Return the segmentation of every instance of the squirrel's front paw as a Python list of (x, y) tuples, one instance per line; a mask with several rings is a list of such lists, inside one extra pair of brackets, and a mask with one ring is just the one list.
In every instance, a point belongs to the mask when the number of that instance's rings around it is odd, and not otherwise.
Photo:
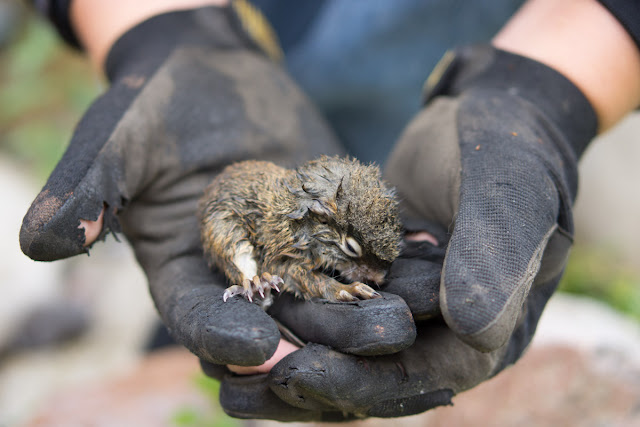
[(349, 285), (342, 285), (335, 293), (335, 299), (339, 301), (356, 301), (359, 299), (369, 299), (378, 298), (382, 296), (369, 286), (363, 283), (359, 282), (354, 282)]
[(242, 285), (234, 285), (227, 288), (223, 295), (223, 300), (226, 302), (228, 298), (238, 295), (242, 295), (251, 302), (253, 301), (253, 297), (257, 294), (259, 294), (261, 298), (265, 299), (265, 295), (269, 298), (271, 289), (275, 289), (278, 293), (280, 290), (278, 285), (284, 283), (282, 279), (278, 276), (264, 272), (261, 277), (255, 275), (252, 280), (246, 279), (244, 280)]

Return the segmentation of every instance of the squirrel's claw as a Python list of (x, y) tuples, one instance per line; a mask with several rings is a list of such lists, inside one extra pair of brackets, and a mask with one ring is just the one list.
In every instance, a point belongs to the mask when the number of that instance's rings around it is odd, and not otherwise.
[(278, 276), (269, 274), (270, 273), (264, 272), (262, 275), (262, 279), (263, 281), (268, 283), (270, 287), (278, 292), (280, 292), (280, 290), (278, 286), (278, 284), (284, 284), (284, 283), (283, 279)]
[(262, 299), (263, 298), (264, 300), (265, 293), (264, 295), (263, 284), (259, 277), (257, 275), (253, 277), (252, 281), (253, 289), (259, 293)]
[(340, 290), (336, 298), (339, 301), (348, 301), (346, 302), (353, 301), (357, 301), (358, 299), (357, 297), (353, 295), (348, 291), (344, 290)]
[(369, 299), (379, 298), (382, 296), (369, 286), (363, 283), (359, 282), (355, 282), (349, 285), (340, 285), (340, 288), (336, 291), (335, 298), (338, 301), (357, 301), (359, 298), (364, 300)]
[(226, 302), (231, 297), (238, 295), (242, 295), (251, 302), (253, 302), (253, 298), (257, 293), (265, 301), (270, 298), (270, 291), (273, 289), (280, 293), (280, 290), (277, 284), (284, 284), (283, 278), (264, 272), (261, 277), (256, 275), (251, 280), (247, 279), (244, 280), (242, 285), (234, 285), (227, 288), (223, 294), (223, 301)]
[(238, 285), (234, 285), (229, 287), (228, 287), (223, 294), (223, 301), (225, 302), (231, 297), (238, 295), (244, 294), (247, 298), (250, 302), (251, 300), (252, 302), (251, 295), (246, 293), (246, 291), (245, 287)]
[(363, 299), (367, 299), (380, 298), (381, 296), (380, 294), (369, 286), (363, 283), (357, 282), (353, 284), (353, 289), (352, 294), (357, 296)]

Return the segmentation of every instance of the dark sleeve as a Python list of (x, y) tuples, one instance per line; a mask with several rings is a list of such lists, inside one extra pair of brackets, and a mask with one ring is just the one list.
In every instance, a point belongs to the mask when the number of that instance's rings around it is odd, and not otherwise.
[(640, 51), (640, 1), (636, 0), (598, 0), (621, 24), (626, 30), (635, 42)]
[[(31, 0), (35, 7), (52, 22), (63, 39), (70, 45), (81, 50), (81, 46), (71, 26), (69, 18), (69, 8), (72, 0)], [(630, 35), (640, 50), (640, 1), (634, 0), (598, 0), (623, 26)], [(258, 0), (258, 3), (275, 3), (267, 0)], [(318, 12), (318, 8), (313, 12)]]
[(69, 17), (69, 11), (72, 0), (29, 0), (39, 13), (49, 19), (65, 42), (69, 45), (79, 50), (83, 49), (71, 25)]
[(293, 48), (308, 32), (312, 27), (315, 20), (321, 13), (327, 0), (299, 1), (301, 0), (251, 0), (251, 3), (259, 9), (267, 19), (276, 32), (282, 49), (286, 52)]
[[(302, 38), (305, 32), (310, 28), (313, 21), (320, 12), (326, 0), (318, 0), (302, 2), (298, 0), (252, 0), (251, 3), (258, 7), (277, 32), (281, 46), (286, 50), (291, 47)], [(69, 10), (72, 0), (29, 0), (39, 13), (49, 19), (63, 39), (74, 48), (83, 49), (71, 25), (69, 17)]]

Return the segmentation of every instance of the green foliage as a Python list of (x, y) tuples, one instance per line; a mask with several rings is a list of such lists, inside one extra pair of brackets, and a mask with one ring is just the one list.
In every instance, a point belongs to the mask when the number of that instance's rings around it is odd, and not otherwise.
[(203, 420), (201, 415), (197, 410), (190, 408), (183, 408), (178, 411), (173, 417), (173, 423), (177, 426), (181, 427), (194, 426), (204, 426)]
[(202, 374), (200, 374), (194, 378), (194, 383), (197, 388), (206, 398), (211, 403), (213, 411), (210, 413), (204, 413), (198, 409), (190, 407), (186, 407), (179, 410), (173, 417), (172, 422), (178, 427), (237, 427), (241, 425), (240, 421), (230, 417), (224, 413), (219, 404), (219, 393), (220, 383), (216, 380), (210, 378)]
[(206, 394), (209, 399), (217, 400), (219, 395), (220, 386), (220, 382), (205, 375), (201, 374), (195, 378), (195, 382), (199, 390)]
[(570, 260), (560, 285), (560, 290), (565, 292), (593, 297), (640, 321), (640, 275), (619, 259), (614, 251), (607, 248), (599, 248), (578, 246), (573, 249)]
[(27, 19), (17, 40), (0, 53), (0, 106), (0, 150), (3, 154), (8, 155), (41, 181), (45, 179), (61, 156), (71, 136), (74, 126), (99, 91), (97, 80), (86, 59), (75, 53), (61, 43), (48, 24), (33, 16)]

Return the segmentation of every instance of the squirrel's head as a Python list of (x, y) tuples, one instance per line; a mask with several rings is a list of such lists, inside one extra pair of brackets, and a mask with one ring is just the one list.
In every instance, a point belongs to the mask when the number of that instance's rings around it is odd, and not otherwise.
[(287, 187), (294, 197), (296, 209), (288, 215), (300, 228), (305, 240), (304, 245), (309, 248), (320, 267), (337, 269), (343, 277), (352, 280), (381, 282), (392, 261), (399, 255), (402, 238), (402, 227), (398, 217), (397, 201), (394, 190), (387, 187), (382, 180), (379, 168), (374, 165), (365, 165), (354, 159), (323, 156), (298, 168), (294, 177), (287, 183)]

